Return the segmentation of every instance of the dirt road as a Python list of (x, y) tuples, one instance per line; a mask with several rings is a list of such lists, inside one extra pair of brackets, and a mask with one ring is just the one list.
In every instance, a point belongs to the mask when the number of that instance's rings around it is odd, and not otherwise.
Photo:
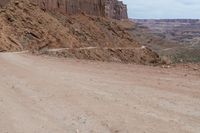
[(200, 75), (195, 71), (190, 71), (180, 68), (176, 68), (164, 69), (159, 67), (155, 67), (135, 65), (125, 65), (121, 64), (83, 61), (67, 59), (59, 59), (51, 57), (44, 57), (25, 54), (13, 53), (1, 53), (0, 59), (0, 133), (200, 133)]

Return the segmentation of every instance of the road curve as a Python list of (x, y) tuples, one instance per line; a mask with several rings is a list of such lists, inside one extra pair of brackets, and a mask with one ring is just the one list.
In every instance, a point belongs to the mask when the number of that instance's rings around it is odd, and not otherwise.
[(200, 76), (194, 71), (189, 71), (183, 68), (173, 68), (165, 69), (158, 67), (154, 67), (138, 65), (128, 65), (113, 63), (108, 63), (85, 61), (66, 59), (60, 59), (52, 57), (30, 55), (26, 53), (0, 53), (0, 133), (200, 133)]

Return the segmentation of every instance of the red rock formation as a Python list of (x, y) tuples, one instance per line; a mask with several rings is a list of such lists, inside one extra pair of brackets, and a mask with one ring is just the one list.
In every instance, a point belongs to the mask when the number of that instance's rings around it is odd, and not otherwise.
[(77, 14), (83, 12), (90, 15), (100, 16), (107, 17), (115, 19), (128, 19), (127, 10), (126, 4), (125, 6), (122, 1), (114, 0), (33, 0), (40, 5), (42, 9), (46, 10), (50, 10), (59, 11), (65, 14)]
[(114, 0), (106, 0), (105, 7), (105, 13), (107, 17), (117, 19), (126, 19), (128, 18), (127, 11), (127, 6), (125, 4), (124, 5), (122, 1)]
[[(64, 14), (71, 14), (69, 15), (81, 13), (83, 12), (90, 15), (106, 17), (116, 19), (126, 19), (128, 18), (127, 11), (127, 7), (122, 1), (114, 0), (31, 0), (37, 3), (43, 10), (58, 11)], [(4, 6), (6, 3), (10, 1), (11, 0), (0, 0), (0, 7)]]
[(2, 7), (8, 2), (10, 1), (8, 0), (0, 0), (0, 7)]

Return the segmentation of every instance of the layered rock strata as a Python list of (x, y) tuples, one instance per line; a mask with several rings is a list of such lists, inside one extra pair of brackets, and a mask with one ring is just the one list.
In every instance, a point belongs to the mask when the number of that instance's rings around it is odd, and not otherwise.
[(40, 6), (43, 10), (58, 11), (65, 14), (69, 14), (71, 15), (76, 14), (83, 13), (83, 12), (90, 15), (106, 17), (116, 19), (126, 19), (128, 18), (127, 11), (127, 7), (122, 1), (114, 0), (32, 0), (39, 4)]
[[(43, 10), (56, 11), (58, 11), (64, 14), (75, 15), (73, 14), (85, 13), (89, 15), (99, 16), (111, 18), (120, 20), (121, 19), (127, 19), (128, 17), (127, 11), (127, 7), (122, 1), (114, 0), (31, 0), (37, 3)], [(0, 7), (2, 7), (11, 0), (0, 0)]]

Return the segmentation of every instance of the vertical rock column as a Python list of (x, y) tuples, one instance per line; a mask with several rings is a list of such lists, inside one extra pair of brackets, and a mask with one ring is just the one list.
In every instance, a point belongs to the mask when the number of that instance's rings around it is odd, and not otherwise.
[[(122, 1), (114, 0), (32, 0), (34, 1), (39, 4), (39, 5), (43, 10), (58, 11), (64, 14), (67, 14), (72, 15), (77, 14), (83, 12), (90, 15), (106, 17), (116, 19), (126, 19), (128, 18), (127, 11), (127, 7)], [(0, 1), (0, 5), (2, 1), (2, 3), (6, 1), (7, 0), (1, 0)]]
[(114, 0), (106, 0), (105, 3), (105, 11), (106, 17), (116, 19), (120, 19), (118, 20), (123, 19), (128, 19), (127, 8), (128, 7), (124, 4), (123, 3), (122, 1)]
[(0, 0), (0, 8), (6, 5), (10, 0)]

